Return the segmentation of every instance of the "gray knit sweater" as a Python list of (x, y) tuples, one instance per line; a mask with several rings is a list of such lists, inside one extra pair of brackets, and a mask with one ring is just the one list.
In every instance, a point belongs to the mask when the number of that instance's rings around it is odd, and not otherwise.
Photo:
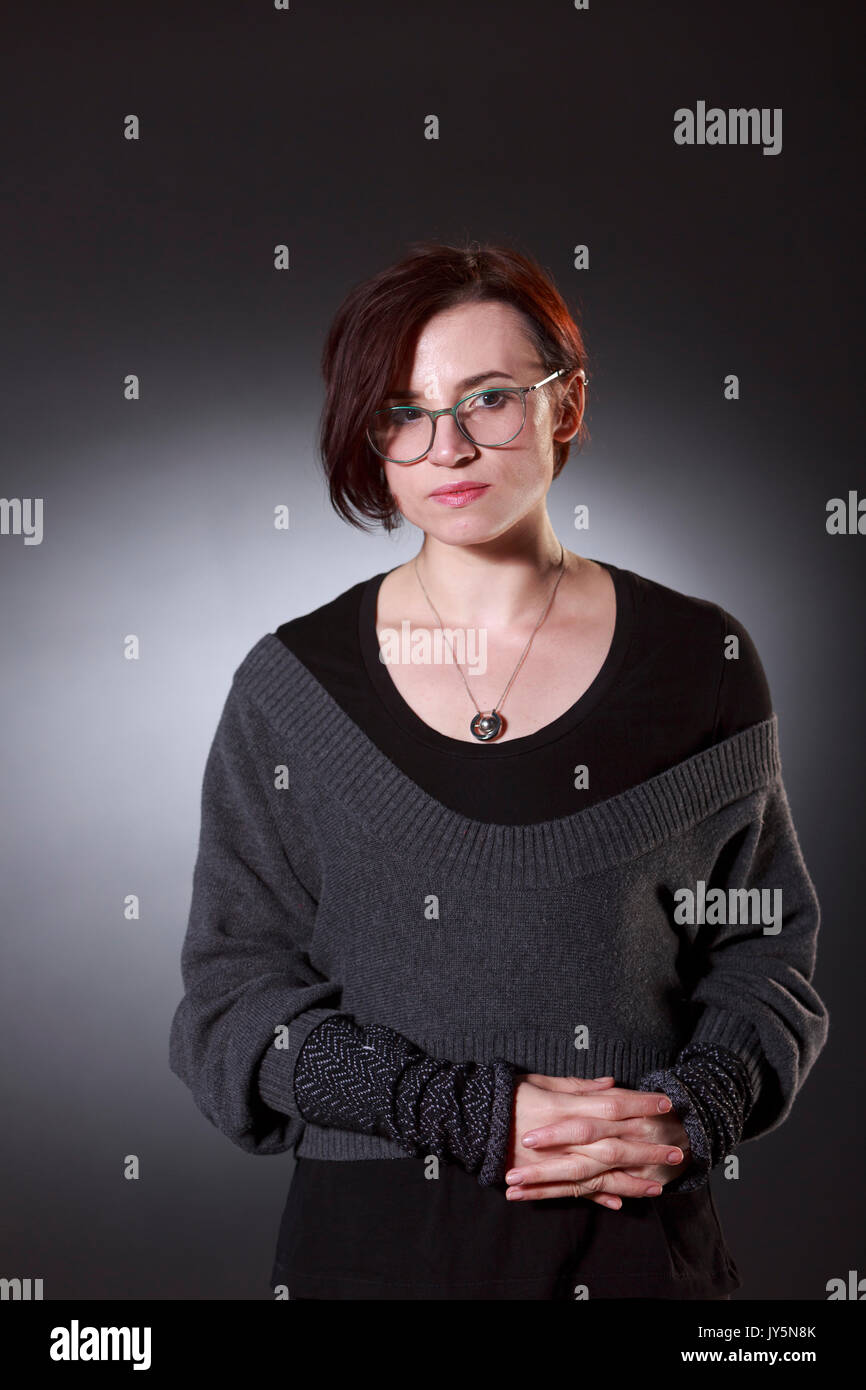
[[(397, 1138), (305, 1120), (293, 1093), (294, 1066), (307, 1037), (329, 1017), (350, 1016), (388, 1048), (396, 1032), (432, 1059), (555, 1075), (614, 1075), (619, 1085), (653, 1087), (690, 1046), (706, 1057), (738, 1058), (750, 1092), (742, 1139), (754, 1138), (780, 1125), (827, 1037), (828, 1015), (812, 984), (820, 909), (793, 827), (782, 780), (775, 715), (618, 795), (543, 825), (496, 825), (468, 820), (429, 796), (390, 762), (274, 633), (259, 640), (236, 669), (206, 764), (191, 910), (181, 957), (185, 993), (172, 1022), (169, 1061), (211, 1123), (247, 1152), (341, 1159), (407, 1156)], [(701, 895), (726, 901), (683, 922), (682, 889)], [(782, 906), (777, 924), (769, 923), (769, 904)]]

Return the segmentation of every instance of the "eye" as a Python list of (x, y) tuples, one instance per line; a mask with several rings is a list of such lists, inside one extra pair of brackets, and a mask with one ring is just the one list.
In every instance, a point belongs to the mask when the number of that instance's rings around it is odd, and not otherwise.
[(485, 411), (500, 407), (507, 398), (506, 393), (501, 390), (492, 389), (487, 391), (481, 392), (471, 398), (467, 405), (469, 409), (480, 409)]

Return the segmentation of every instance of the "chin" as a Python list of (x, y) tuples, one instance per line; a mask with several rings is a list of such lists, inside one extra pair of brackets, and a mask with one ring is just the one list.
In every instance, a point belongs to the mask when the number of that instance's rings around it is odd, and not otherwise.
[(427, 533), (446, 544), (480, 544), (494, 539), (509, 528), (510, 522), (491, 522), (490, 518), (471, 517), (467, 515), (455, 514), (443, 518), (427, 519), (428, 524), (423, 528)]

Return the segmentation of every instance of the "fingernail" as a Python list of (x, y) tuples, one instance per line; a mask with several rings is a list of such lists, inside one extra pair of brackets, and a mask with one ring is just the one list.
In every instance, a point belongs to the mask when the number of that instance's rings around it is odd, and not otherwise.
[(679, 1164), (683, 1159), (683, 1155), (681, 1150), (672, 1150), (667, 1157), (667, 1161), (672, 1164)]
[(537, 1141), (537, 1136), (533, 1134), (529, 1134), (523, 1138), (523, 1144), (530, 1147), (535, 1145)]
[(506, 1182), (510, 1184), (521, 1184), (524, 1180), (524, 1175), (518, 1170), (514, 1170), (506, 1174)]
[(672, 1101), (667, 1097), (663, 1097), (658, 1104), (658, 1111), (664, 1113), (668, 1111), (672, 1108)]
[(647, 1190), (647, 1195), (651, 1195), (655, 1196), (660, 1194), (662, 1190), (661, 1186), (658, 1184), (652, 1184)]
[(524, 1195), (520, 1188), (513, 1188), (509, 1187), (506, 1192), (506, 1199), (514, 1201), (522, 1199)]

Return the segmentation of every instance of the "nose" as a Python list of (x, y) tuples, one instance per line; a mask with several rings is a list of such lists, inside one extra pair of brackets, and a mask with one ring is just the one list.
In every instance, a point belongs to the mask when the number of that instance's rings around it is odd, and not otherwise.
[(453, 415), (446, 414), (438, 417), (435, 422), (435, 429), (433, 442), (427, 455), (429, 461), (440, 466), (453, 466), (461, 461), (474, 457), (477, 448), (460, 430)]

